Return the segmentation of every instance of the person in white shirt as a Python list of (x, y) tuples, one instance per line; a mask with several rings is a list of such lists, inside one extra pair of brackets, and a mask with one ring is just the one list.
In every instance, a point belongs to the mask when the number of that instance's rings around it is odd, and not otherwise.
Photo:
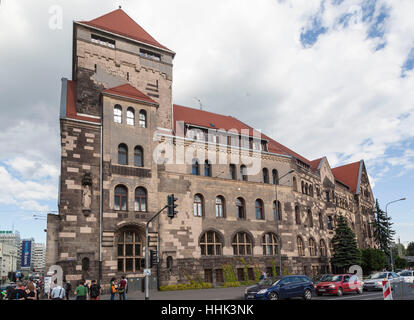
[(63, 300), (66, 294), (65, 295), (65, 290), (62, 286), (58, 285), (54, 287), (51, 293), (51, 296), (52, 300)]

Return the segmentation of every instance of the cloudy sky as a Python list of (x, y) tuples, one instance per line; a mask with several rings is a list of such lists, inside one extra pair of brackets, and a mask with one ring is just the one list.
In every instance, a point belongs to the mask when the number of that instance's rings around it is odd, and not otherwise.
[[(0, 116), (2, 120), (0, 139), (0, 230), (16, 228), (23, 237), (35, 237), (38, 242), (45, 242), (45, 220), (34, 220), (33, 214), (43, 216), (49, 211), (57, 211), (57, 182), (60, 169), (59, 156), (60, 150), (58, 117), (61, 77), (71, 78), (72, 20), (89, 20), (116, 9), (120, 4), (125, 11), (160, 42), (177, 53), (174, 63), (174, 103), (197, 107), (200, 98), (205, 110), (232, 115), (262, 131), (311, 160), (326, 155), (332, 167), (365, 159), (375, 195), (384, 209), (387, 202), (406, 196), (408, 200), (388, 206), (402, 244), (414, 240), (414, 67), (414, 0), (218, 0), (200, 1), (188, 0), (50, 1), (0, 0), (0, 62)], [(53, 14), (62, 12), (61, 26)]]

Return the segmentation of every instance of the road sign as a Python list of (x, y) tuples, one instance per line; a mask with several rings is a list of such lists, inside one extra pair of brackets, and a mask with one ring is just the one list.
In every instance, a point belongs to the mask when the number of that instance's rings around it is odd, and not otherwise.
[(150, 276), (151, 274), (151, 269), (144, 269), (144, 275), (146, 276)]

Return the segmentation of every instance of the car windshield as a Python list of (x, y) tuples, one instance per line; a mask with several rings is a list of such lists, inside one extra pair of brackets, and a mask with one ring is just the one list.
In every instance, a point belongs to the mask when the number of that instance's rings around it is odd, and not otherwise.
[(402, 276), (411, 276), (411, 273), (413, 272), (409, 271), (403, 271), (405, 272), (400, 272), (399, 275)]
[(273, 286), (277, 285), (276, 284), (280, 282), (280, 279), (276, 281), (273, 283)]
[(329, 274), (324, 274), (326, 275), (322, 275), (320, 279), (320, 281), (324, 281), (330, 278), (331, 277), (333, 276)]
[(333, 276), (332, 275), (328, 277), (324, 280), (327, 282), (338, 282), (342, 280), (342, 276), (337, 275)]
[(270, 278), (266, 278), (261, 280), (257, 283), (260, 285), (272, 285), (273, 281), (274, 280)]
[(385, 273), (374, 273), (376, 274), (372, 274), (370, 277), (370, 279), (380, 279), (387, 278), (387, 274)]

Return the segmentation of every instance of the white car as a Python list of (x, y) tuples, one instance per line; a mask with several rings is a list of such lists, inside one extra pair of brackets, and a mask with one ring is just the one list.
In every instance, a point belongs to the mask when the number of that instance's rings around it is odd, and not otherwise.
[(413, 283), (414, 283), (414, 271), (412, 270), (404, 270), (398, 273), (404, 280), (404, 282)]
[(363, 289), (367, 291), (376, 290), (382, 290), (383, 286), (382, 287), (382, 282), (385, 278), (386, 279), (392, 284), (394, 282), (398, 282), (402, 279), (401, 278), (397, 273), (385, 271), (383, 272), (377, 272), (372, 274), (367, 278), (363, 280), (364, 284)]

